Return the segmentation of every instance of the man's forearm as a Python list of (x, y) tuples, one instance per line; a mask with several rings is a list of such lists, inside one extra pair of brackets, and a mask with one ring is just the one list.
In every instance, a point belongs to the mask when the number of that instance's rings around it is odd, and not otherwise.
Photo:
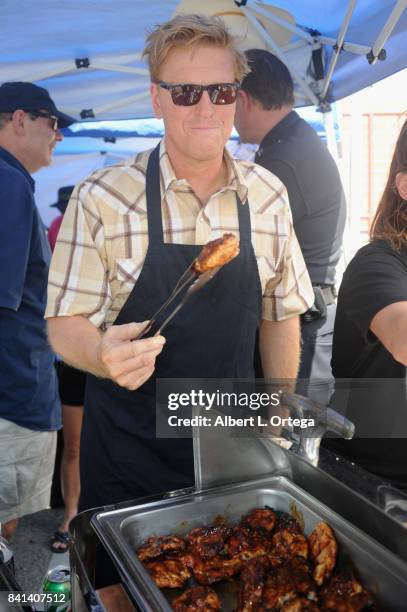
[(165, 338), (161, 336), (148, 337), (135, 340), (144, 330), (148, 322), (130, 323), (110, 327), (106, 332), (102, 333), (90, 323), (88, 319), (82, 316), (73, 316), (69, 317), (56, 317), (48, 320), (48, 329), (50, 341), (55, 351), (68, 363), (77, 368), (91, 373), (99, 377), (111, 379), (118, 384), (130, 390), (134, 390), (140, 387), (154, 372), (156, 358), (161, 352), (165, 343)]
[(89, 372), (97, 376), (103, 376), (104, 373), (98, 358), (98, 348), (102, 335), (100, 331), (84, 316), (72, 316), (68, 317), (57, 317), (48, 319), (48, 333), (50, 342), (55, 352), (62, 357), (65, 362), (78, 369)]
[(294, 379), (297, 377), (300, 360), (300, 330), (299, 317), (295, 317), (282, 321), (270, 321), (262, 320), (260, 327), (259, 345), (264, 377), (270, 379)]

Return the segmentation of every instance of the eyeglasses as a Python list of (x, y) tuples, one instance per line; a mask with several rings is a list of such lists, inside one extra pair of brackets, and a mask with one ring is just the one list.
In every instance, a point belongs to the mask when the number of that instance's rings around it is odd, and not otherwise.
[(51, 120), (50, 125), (51, 128), (55, 133), (58, 129), (58, 124), (59, 120), (56, 116), (48, 114), (44, 112), (38, 111), (27, 111), (31, 116), (36, 118), (37, 117), (47, 118)]
[(184, 106), (192, 106), (197, 104), (201, 99), (204, 91), (208, 92), (211, 102), (216, 105), (226, 105), (234, 103), (236, 100), (238, 90), (240, 86), (238, 82), (230, 83), (220, 83), (208, 85), (184, 84), (170, 84), (160, 80), (157, 85), (169, 91), (170, 91), (172, 100), (175, 105)]

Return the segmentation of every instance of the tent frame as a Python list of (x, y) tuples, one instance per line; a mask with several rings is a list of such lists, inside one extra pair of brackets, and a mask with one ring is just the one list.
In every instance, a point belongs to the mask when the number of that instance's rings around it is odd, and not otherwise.
[[(329, 90), (334, 72), (340, 53), (344, 51), (365, 56), (370, 65), (386, 59), (386, 52), (384, 46), (407, 6), (407, 0), (395, 0), (395, 4), (384, 26), (371, 47), (344, 40), (350, 25), (357, 0), (349, 0), (346, 12), (337, 37), (332, 38), (298, 25), (294, 25), (283, 18), (264, 10), (264, 5), (256, 0), (235, 0), (236, 4), (270, 50), (286, 64), (299, 88), (301, 102), (317, 106), (323, 112), (328, 112), (330, 108)], [(88, 57), (63, 62), (49, 70), (27, 75), (26, 80), (35, 82), (64, 75), (77, 70), (98, 70), (127, 73), (133, 75), (148, 76), (148, 70), (143, 67), (136, 67), (121, 63), (101, 61)], [(322, 79), (315, 81), (312, 88), (301, 76), (287, 56), (289, 50), (303, 46), (311, 46), (313, 51), (322, 49), (324, 45), (334, 47), (328, 68)], [(66, 113), (79, 116), (83, 119), (96, 118), (102, 113), (119, 108), (148, 97), (149, 92), (145, 90), (107, 104), (87, 109), (61, 108)], [(269, 32), (265, 30), (258, 18), (264, 18), (295, 34), (298, 39), (280, 48)], [(126, 56), (126, 62), (141, 61), (141, 52)]]
[[(384, 61), (386, 57), (385, 44), (407, 6), (407, 0), (397, 0), (393, 9), (372, 47), (345, 42), (345, 37), (350, 24), (357, 0), (349, 0), (347, 9), (337, 37), (336, 39), (325, 37), (318, 33), (313, 36), (304, 31), (302, 27), (293, 25), (284, 19), (266, 11), (255, 1), (256, 8), (249, 7), (247, 0), (239, 7), (268, 47), (286, 64), (298, 85), (309, 102), (319, 107), (322, 112), (329, 112), (329, 88), (339, 55), (343, 51), (358, 54), (364, 54), (369, 64), (374, 64), (379, 60)], [(280, 49), (269, 33), (264, 29), (256, 18), (256, 14), (269, 20), (296, 34), (301, 39), (314, 46), (329, 44), (333, 46), (334, 51), (322, 85), (322, 89), (319, 95), (314, 93), (306, 82), (299, 75), (288, 59), (285, 54), (287, 48)]]

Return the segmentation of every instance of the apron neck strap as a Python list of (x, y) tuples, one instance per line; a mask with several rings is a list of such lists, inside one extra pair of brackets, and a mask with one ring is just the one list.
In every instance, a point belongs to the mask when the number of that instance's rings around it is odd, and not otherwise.
[(244, 205), (236, 192), (237, 211), (238, 215), (239, 227), (240, 243), (245, 242), (251, 243), (251, 224), (249, 203), (247, 199)]
[(158, 144), (149, 157), (146, 176), (146, 192), (149, 244), (162, 244), (164, 241), (161, 208), (160, 171), (159, 162), (159, 151), (160, 145)]
[[(151, 154), (148, 161), (146, 177), (146, 192), (149, 244), (163, 244), (164, 242), (161, 206), (160, 173), (159, 158), (159, 151), (160, 145), (158, 144)], [(250, 211), (248, 201), (243, 205), (238, 195), (236, 194), (237, 209), (239, 224), (240, 242), (251, 242), (251, 228)]]

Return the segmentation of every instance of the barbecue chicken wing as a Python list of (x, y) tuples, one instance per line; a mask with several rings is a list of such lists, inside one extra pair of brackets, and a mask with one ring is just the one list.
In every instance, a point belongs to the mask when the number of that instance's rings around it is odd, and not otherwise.
[(328, 600), (324, 599), (324, 610), (338, 612), (373, 612), (378, 609), (374, 605), (371, 595), (367, 592), (363, 592), (345, 598), (336, 596)]
[(158, 537), (152, 536), (141, 546), (137, 549), (136, 554), (141, 561), (147, 561), (158, 557), (165, 554), (177, 554), (183, 552), (186, 548), (186, 543), (181, 537), (171, 536)]
[(262, 603), (259, 610), (273, 610), (280, 607), (298, 595), (306, 595), (309, 599), (316, 600), (316, 586), (312, 577), (308, 563), (303, 557), (294, 557), (287, 562), (276, 567), (272, 567), (267, 576), (263, 590), (263, 594)]
[(267, 556), (263, 556), (252, 559), (245, 564), (240, 576), (240, 589), (238, 597), (238, 607), (236, 612), (251, 612), (257, 609), (257, 605), (261, 603), (265, 576), (270, 564)]
[(221, 610), (221, 603), (216, 593), (210, 588), (201, 586), (197, 586), (186, 590), (184, 593), (172, 601), (172, 607), (175, 612), (209, 612)]
[(299, 534), (303, 534), (303, 528), (295, 518), (284, 512), (277, 511), (276, 514), (277, 518), (277, 522), (276, 526), (275, 531), (276, 532), (283, 530), (287, 530), (293, 533)]
[(281, 612), (320, 612), (321, 610), (320, 606), (315, 603), (307, 598), (303, 597), (296, 598), (291, 600), (286, 603), (280, 608)]
[(273, 535), (270, 556), (272, 564), (277, 566), (288, 561), (294, 557), (303, 557), (304, 559), (308, 559), (309, 553), (307, 540), (302, 534), (294, 532), (287, 528), (283, 528)]
[(146, 568), (159, 588), (179, 588), (183, 586), (187, 580), (191, 577), (191, 573), (184, 563), (182, 559), (164, 559), (166, 560), (152, 561), (145, 563)]
[(319, 522), (316, 526), (308, 538), (309, 547), (310, 551), (310, 555), (314, 565), (313, 578), (319, 587), (330, 577), (336, 563), (338, 548), (334, 533), (329, 525), (324, 522)]
[(195, 578), (200, 584), (209, 585), (230, 578), (238, 573), (242, 570), (244, 563), (239, 556), (230, 559), (219, 557), (207, 560), (203, 560), (198, 557), (194, 557), (192, 565), (192, 570)]
[(190, 551), (193, 555), (197, 555), (203, 559), (209, 559), (215, 557), (218, 553), (224, 549), (226, 540), (231, 533), (232, 530), (224, 525), (210, 525), (210, 526), (194, 529), (186, 536), (190, 546)]
[(264, 555), (269, 551), (271, 543), (270, 538), (257, 531), (240, 526), (232, 528), (232, 532), (226, 543), (225, 551), (227, 552), (228, 557), (232, 558), (237, 555), (244, 561), (248, 560), (255, 557)]
[(227, 263), (239, 254), (239, 242), (236, 236), (231, 233), (225, 233), (222, 237), (207, 243), (203, 248), (197, 259), (193, 265), (195, 271), (199, 273), (203, 273), (216, 267), (221, 266)]
[(251, 511), (246, 515), (242, 518), (241, 523), (244, 527), (255, 530), (258, 530), (262, 532), (271, 533), (274, 529), (276, 525), (276, 515), (274, 511), (270, 508), (256, 508)]
[(370, 593), (364, 589), (362, 585), (357, 581), (350, 570), (335, 573), (322, 591), (321, 600), (325, 610), (332, 610), (336, 612), (361, 612), (365, 610), (374, 610), (374, 600)]

